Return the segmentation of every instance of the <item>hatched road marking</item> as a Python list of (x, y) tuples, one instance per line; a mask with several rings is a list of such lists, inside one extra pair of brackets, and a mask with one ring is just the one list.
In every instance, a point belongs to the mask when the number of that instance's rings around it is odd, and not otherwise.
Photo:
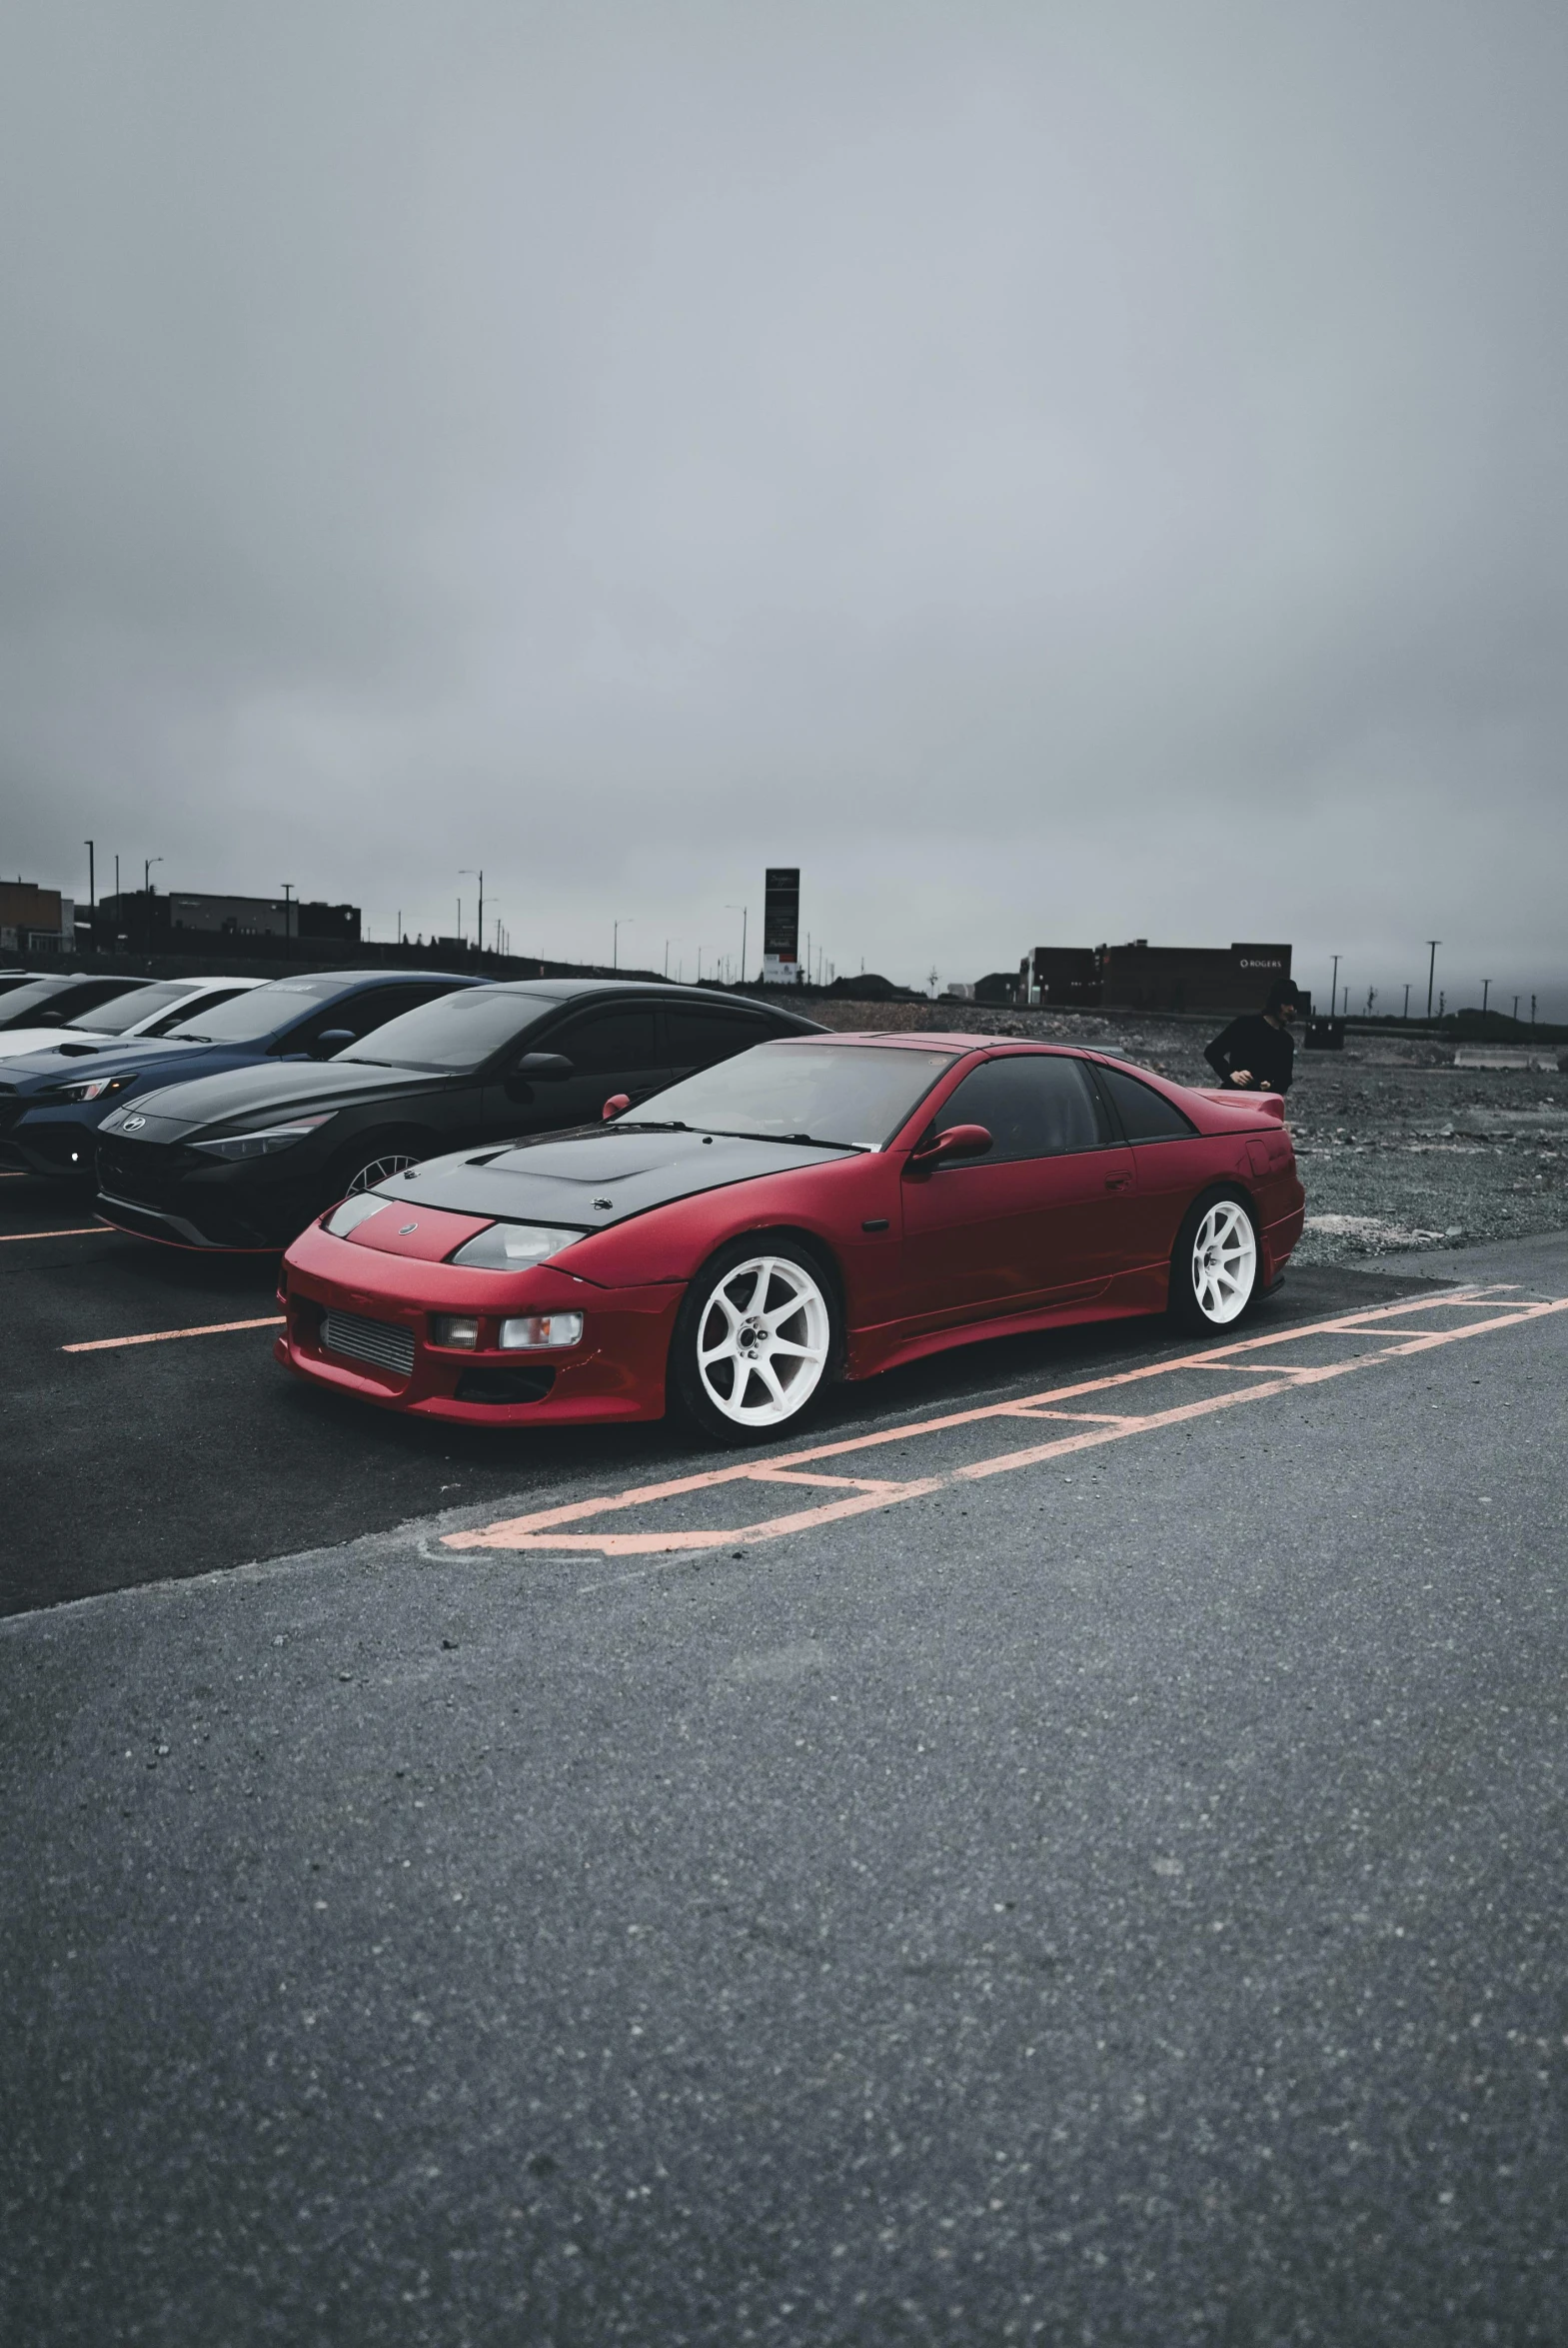
[(261, 1317), (68, 1343), (59, 1348), (68, 1353), (80, 1353), (167, 1341), (174, 1339), (284, 1325), (285, 1315), (270, 1315)]
[[(1518, 1300), (1509, 1285), (1457, 1289), (1309, 1323), (1030, 1395), (838, 1440), (779, 1458), (695, 1474), (443, 1535), (440, 1544), (453, 1550), (588, 1551), (607, 1557), (686, 1553), (770, 1540), (1149, 1431), (1197, 1420), (1236, 1405), (1295, 1391), (1379, 1362), (1400, 1358), (1568, 1310), (1568, 1298)], [(983, 1422), (1019, 1419), (1078, 1421), (1079, 1430), (915, 1480), (801, 1472), (827, 1459)], [(731, 1484), (809, 1485), (846, 1494), (822, 1504), (731, 1527), (627, 1532), (567, 1530), (572, 1525)], [(1249, 1381), (1187, 1403), (1124, 1413), (1062, 1409), (1059, 1405), (1193, 1369), (1248, 1371)], [(1327, 1336), (1367, 1339), (1369, 1347), (1327, 1362), (1251, 1361), (1237, 1357)], [(1451, 1310), (1477, 1315), (1454, 1327), (1396, 1325), (1423, 1313)]]

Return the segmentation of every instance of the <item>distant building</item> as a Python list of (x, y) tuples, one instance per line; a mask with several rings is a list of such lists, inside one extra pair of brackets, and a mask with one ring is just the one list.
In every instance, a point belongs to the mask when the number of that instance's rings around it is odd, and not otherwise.
[(1158, 947), (1141, 938), (1122, 945), (1072, 949), (1035, 948), (1030, 967), (1031, 992), (1042, 1006), (1125, 1010), (1152, 1013), (1232, 1013), (1258, 1008), (1275, 979), (1290, 977), (1292, 949), (1289, 944), (1234, 943), (1227, 949)]
[(354, 906), (186, 892), (159, 893), (138, 891), (105, 898), (100, 907), (99, 932), (109, 943), (122, 936), (140, 950), (179, 951), (184, 942), (227, 941), (237, 946), (254, 939), (317, 939), (357, 945), (361, 937), (361, 912)]
[(19, 879), (0, 883), (0, 954), (28, 958), (74, 951), (76, 914), (74, 899)]

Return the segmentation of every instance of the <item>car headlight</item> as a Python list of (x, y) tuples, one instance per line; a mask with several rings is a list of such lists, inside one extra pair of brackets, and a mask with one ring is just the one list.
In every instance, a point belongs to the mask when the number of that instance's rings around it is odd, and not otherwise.
[(448, 1260), (458, 1265), (509, 1271), (520, 1271), (542, 1262), (587, 1235), (584, 1229), (498, 1221), (458, 1248)]
[(505, 1318), (501, 1325), (500, 1344), (503, 1349), (571, 1346), (581, 1342), (584, 1328), (584, 1315), (580, 1310)]
[(325, 1114), (243, 1134), (190, 1145), (197, 1150), (230, 1161), (254, 1159), (291, 1148), (326, 1124), (334, 1113)]
[(137, 1081), (133, 1074), (83, 1080), (50, 1088), (45, 1098), (52, 1102), (85, 1102), (121, 1093)]
[(345, 1236), (392, 1201), (372, 1191), (363, 1191), (346, 1198), (326, 1216), (324, 1226), (330, 1234)]

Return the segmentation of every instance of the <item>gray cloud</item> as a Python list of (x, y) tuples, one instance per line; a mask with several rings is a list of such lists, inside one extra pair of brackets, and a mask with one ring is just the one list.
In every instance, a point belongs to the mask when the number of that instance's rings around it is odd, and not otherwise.
[(378, 929), (448, 927), (477, 862), (520, 947), (603, 957), (618, 914), (640, 961), (734, 949), (767, 860), (803, 865), (808, 923), (839, 966), (970, 977), (1046, 939), (1292, 937), (1311, 981), (1336, 949), (1355, 988), (1417, 979), (1435, 931), (1454, 993), (1537, 988), (1568, 1012), (1560, 897), (1565, 837), (1564, 148), (1568, 27), (1535, 5), (984, 7), (236, 6), (31, 0), (10, 10), (0, 70), (0, 246), (9, 357), (0, 382), (0, 755), (9, 867), (71, 884), (87, 833), (173, 884), (354, 897)]

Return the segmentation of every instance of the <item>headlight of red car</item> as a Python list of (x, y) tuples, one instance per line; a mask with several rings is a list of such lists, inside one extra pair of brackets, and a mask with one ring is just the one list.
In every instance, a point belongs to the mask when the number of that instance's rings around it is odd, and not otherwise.
[(498, 1221), (459, 1247), (448, 1260), (464, 1267), (519, 1271), (540, 1263), (587, 1235), (583, 1229)]

